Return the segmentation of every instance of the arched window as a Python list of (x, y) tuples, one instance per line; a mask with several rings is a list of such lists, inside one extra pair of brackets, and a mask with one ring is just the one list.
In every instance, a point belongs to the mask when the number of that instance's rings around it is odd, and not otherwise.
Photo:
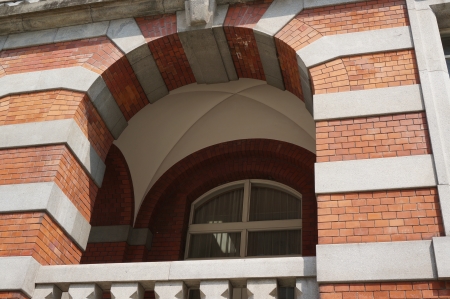
[(247, 180), (230, 183), (211, 190), (192, 203), (185, 258), (190, 259), (215, 258), (231, 258), (265, 256), (301, 255), (301, 241), (302, 215), (301, 194), (291, 188), (276, 182), (261, 180)]

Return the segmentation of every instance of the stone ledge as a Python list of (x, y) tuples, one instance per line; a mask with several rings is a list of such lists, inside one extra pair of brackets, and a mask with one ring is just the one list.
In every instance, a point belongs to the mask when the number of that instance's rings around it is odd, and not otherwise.
[(389, 281), (436, 280), (437, 275), (432, 243), (432, 241), (405, 241), (403, 242), (361, 243), (353, 244), (345, 244), (317, 245), (317, 282), (322, 283), (357, 282)]
[(403, 189), (413, 188), (434, 187), (437, 185), (432, 155), (418, 155), (411, 156), (384, 158), (356, 160), (318, 163), (315, 164), (315, 190), (317, 194), (324, 194), (350, 192)]
[(323, 120), (349, 118), (362, 117), (400, 113), (405, 113), (421, 111), (425, 110), (423, 103), (420, 84), (403, 86), (354, 91), (313, 95), (314, 113), (314, 120)]

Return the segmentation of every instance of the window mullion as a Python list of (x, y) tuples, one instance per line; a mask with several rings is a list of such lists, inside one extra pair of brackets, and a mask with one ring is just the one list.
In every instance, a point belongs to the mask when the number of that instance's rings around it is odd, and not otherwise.
[(250, 189), (250, 182), (251, 181), (247, 180), (244, 185), (244, 192), (243, 205), (243, 209), (242, 222), (248, 222), (249, 216), (249, 208), (250, 198), (249, 200), (251, 190)]

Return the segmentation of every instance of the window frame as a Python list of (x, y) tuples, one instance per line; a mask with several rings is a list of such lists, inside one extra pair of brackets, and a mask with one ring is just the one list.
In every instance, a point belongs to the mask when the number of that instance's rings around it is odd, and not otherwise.
[[(229, 183), (219, 186), (207, 192), (194, 201), (191, 205), (190, 211), (189, 224), (187, 233), (184, 260), (191, 260), (228, 259), (257, 258), (286, 257), (289, 256), (303, 256), (299, 255), (245, 256), (247, 253), (248, 233), (258, 231), (301, 230), (301, 239), (303, 234), (302, 226), (303, 212), (303, 201), (301, 193), (283, 184), (274, 181), (255, 179), (250, 179), (246, 180), (242, 180)], [(299, 199), (302, 207), (301, 212), (300, 219), (279, 220), (249, 221), (251, 190), (252, 185), (267, 187), (285, 192)], [(214, 197), (222, 193), (241, 187), (245, 188), (243, 194), (242, 222), (213, 223), (209, 224), (193, 224), (195, 209)], [(189, 258), (190, 244), (191, 234), (219, 233), (232, 233), (235, 232), (241, 232), (240, 253), (238, 257), (222, 257), (200, 258)]]

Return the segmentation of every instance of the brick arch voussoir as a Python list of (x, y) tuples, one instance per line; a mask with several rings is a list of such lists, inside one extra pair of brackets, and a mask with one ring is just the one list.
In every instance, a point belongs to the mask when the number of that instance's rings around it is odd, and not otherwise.
[[(315, 155), (307, 150), (292, 144), (286, 142), (264, 139), (248, 139), (227, 142), (211, 146), (198, 151), (179, 161), (158, 179), (145, 198), (140, 208), (135, 225), (137, 227), (149, 227), (150, 220), (158, 202), (177, 192), (183, 184), (197, 173), (209, 168), (210, 165), (216, 165), (224, 161), (230, 161), (240, 157), (247, 160), (252, 157), (259, 157), (267, 161), (281, 161), (293, 166), (295, 165), (297, 173), (308, 173), (313, 174)], [(258, 165), (247, 164), (246, 167), (254, 172), (258, 170)], [(273, 165), (272, 173), (275, 173), (277, 165)]]
[(105, 161), (106, 167), (105, 173), (102, 186), (99, 190), (94, 204), (92, 217), (90, 222), (92, 226), (130, 225), (133, 225), (134, 209), (134, 196), (133, 185), (130, 171), (125, 158), (119, 148), (113, 144), (109, 151)]

